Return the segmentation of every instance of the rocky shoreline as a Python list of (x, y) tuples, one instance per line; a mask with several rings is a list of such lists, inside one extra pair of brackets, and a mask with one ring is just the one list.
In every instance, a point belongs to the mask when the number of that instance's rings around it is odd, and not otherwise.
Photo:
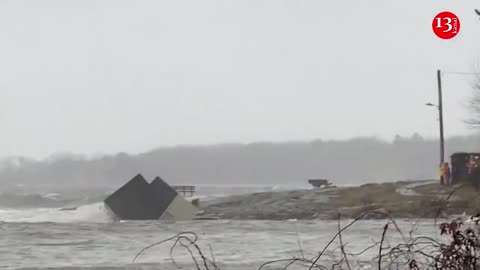
[[(324, 219), (338, 219), (339, 213), (342, 218), (355, 218), (364, 213), (370, 211), (376, 212), (363, 216), (363, 219), (375, 219), (384, 218), (386, 213), (395, 218), (423, 218), (448, 217), (452, 215), (469, 214), (477, 214), (480, 204), (478, 193), (471, 186), (442, 186), (433, 181), (423, 181), (409, 182), (405, 182), (373, 184), (368, 184), (356, 187), (333, 188), (317, 190), (310, 189), (275, 192), (265, 192), (232, 196), (218, 199), (208, 202), (201, 203), (200, 207), (205, 215), (215, 215), (222, 219), (234, 219), (281, 220), (296, 219), (301, 220)], [(453, 195), (446, 199), (455, 189), (457, 189)]]

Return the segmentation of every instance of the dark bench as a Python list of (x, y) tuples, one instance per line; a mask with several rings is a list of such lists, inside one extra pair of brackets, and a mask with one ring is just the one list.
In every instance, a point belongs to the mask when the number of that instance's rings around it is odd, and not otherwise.
[(328, 187), (332, 185), (327, 179), (309, 179), (308, 181), (314, 188), (318, 189), (323, 187), (324, 188)]

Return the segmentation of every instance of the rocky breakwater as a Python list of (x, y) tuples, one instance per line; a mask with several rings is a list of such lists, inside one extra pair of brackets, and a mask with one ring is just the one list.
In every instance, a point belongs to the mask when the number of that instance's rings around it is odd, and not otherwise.
[(294, 190), (292, 191), (270, 192), (256, 193), (244, 195), (240, 195), (223, 198), (218, 199), (202, 206), (202, 209), (209, 214), (215, 214), (225, 219), (253, 219), (274, 220), (297, 219), (314, 219), (319, 217), (323, 213), (334, 210), (329, 202), (329, 196), (325, 191), (313, 190)]
[(467, 198), (475, 195), (471, 188), (466, 187), (458, 190), (455, 195), (446, 200), (445, 199), (456, 187), (445, 187), (431, 181), (405, 182), (370, 184), (355, 187), (335, 188), (320, 190), (298, 190), (275, 192), (264, 192), (220, 198), (201, 205), (202, 210), (207, 214), (215, 215), (224, 219), (249, 219), (272, 220), (305, 219), (337, 219), (339, 214), (344, 218), (354, 218), (365, 212), (374, 211), (363, 218), (367, 219), (377, 219), (384, 218), (386, 213), (395, 218), (426, 218), (445, 217), (449, 215), (462, 214), (472, 208), (472, 203), (480, 205), (480, 196), (476, 196), (479, 200), (473, 201)]

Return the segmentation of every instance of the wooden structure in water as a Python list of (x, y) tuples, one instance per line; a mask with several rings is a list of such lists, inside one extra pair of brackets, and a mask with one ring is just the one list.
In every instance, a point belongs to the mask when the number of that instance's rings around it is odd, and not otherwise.
[(195, 192), (195, 186), (189, 186), (183, 185), (181, 186), (173, 186), (177, 193), (181, 194), (182, 196), (186, 198), (192, 198)]

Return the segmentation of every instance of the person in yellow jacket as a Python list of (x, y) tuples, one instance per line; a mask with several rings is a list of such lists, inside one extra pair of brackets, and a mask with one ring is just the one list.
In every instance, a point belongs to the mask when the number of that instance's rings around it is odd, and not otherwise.
[(451, 174), (450, 167), (448, 162), (445, 162), (444, 165), (443, 175), (444, 179), (444, 184), (449, 185), (451, 184)]

